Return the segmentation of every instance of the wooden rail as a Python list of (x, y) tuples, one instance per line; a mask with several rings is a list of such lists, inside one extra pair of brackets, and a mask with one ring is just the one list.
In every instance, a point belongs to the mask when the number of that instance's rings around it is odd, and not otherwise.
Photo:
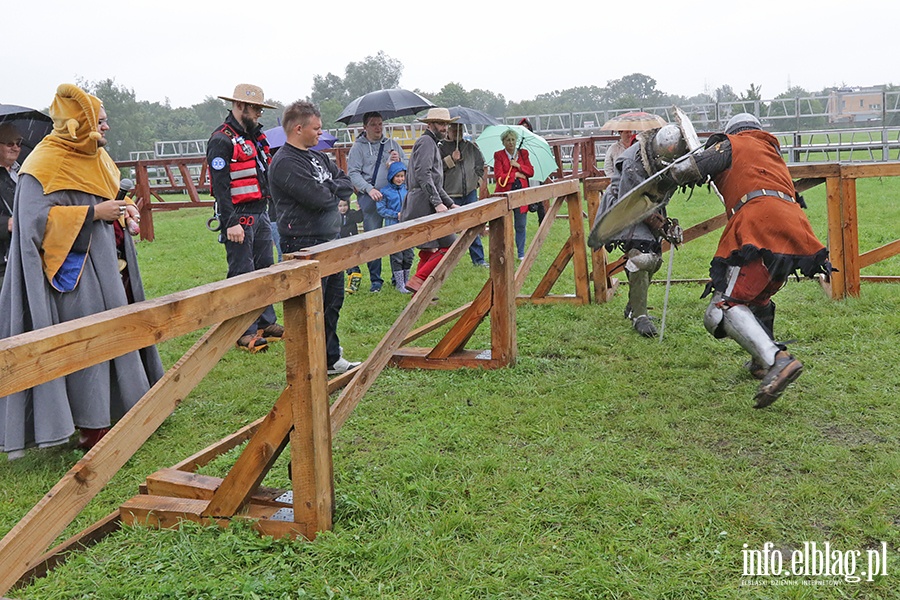
[[(331, 440), (387, 364), (425, 368), (500, 368), (516, 363), (516, 302), (590, 302), (580, 183), (574, 180), (504, 194), (470, 206), (304, 250), (267, 269), (0, 340), (0, 395), (8, 395), (129, 352), (207, 327), (212, 327), (82, 459), (0, 541), (0, 596), (27, 577), (40, 576), (63, 559), (62, 553), (92, 543), (125, 522), (175, 528), (182, 519), (224, 525), (234, 519), (248, 518), (266, 535), (314, 538), (318, 532), (331, 529), (334, 497)], [(149, 475), (139, 494), (121, 505), (120, 509), (46, 554), (46, 549), (216, 364), (266, 305), (284, 302), (286, 385), (267, 415), (172, 467)], [(460, 230), (464, 231), (361, 367), (327, 381), (320, 278), (353, 264), (389, 254)], [(490, 277), (470, 304), (416, 330), (412, 328), (486, 221), (490, 226)], [(567, 205), (569, 234), (553, 265), (532, 294), (518, 295), (556, 219), (545, 219), (516, 270), (512, 211), (537, 201), (551, 201), (551, 217)], [(290, 444), (293, 497), (259, 485), (277, 457)], [(192, 472), (222, 453), (246, 441), (246, 446), (225, 478), (204, 477)], [(403, 348), (405, 343), (456, 320), (435, 348)], [(473, 333), (490, 314), (491, 351), (465, 349)], [(569, 261), (574, 265), (574, 294), (552, 296), (549, 292)], [(330, 408), (327, 394), (344, 388)]]

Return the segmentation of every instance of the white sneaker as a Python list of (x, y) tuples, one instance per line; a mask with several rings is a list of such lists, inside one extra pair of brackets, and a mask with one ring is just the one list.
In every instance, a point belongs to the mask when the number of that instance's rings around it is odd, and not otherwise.
[(327, 375), (335, 375), (344, 373), (360, 366), (361, 362), (351, 362), (342, 357), (341, 357), (332, 365), (328, 368)]

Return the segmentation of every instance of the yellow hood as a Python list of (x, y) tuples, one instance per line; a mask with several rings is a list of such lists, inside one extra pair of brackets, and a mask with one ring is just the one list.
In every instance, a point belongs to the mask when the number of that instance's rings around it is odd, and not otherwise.
[(76, 190), (113, 200), (119, 188), (119, 171), (107, 151), (97, 145), (102, 136), (98, 129), (98, 123), (101, 101), (72, 84), (60, 84), (49, 111), (54, 123), (54, 130), (38, 144), (22, 165), (20, 172), (32, 175), (40, 182), (46, 194), (61, 190)]

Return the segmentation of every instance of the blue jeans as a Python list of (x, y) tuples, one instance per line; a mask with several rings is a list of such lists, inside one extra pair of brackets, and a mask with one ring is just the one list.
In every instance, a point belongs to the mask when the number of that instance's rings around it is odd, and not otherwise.
[(517, 252), (517, 256), (520, 258), (524, 256), (526, 248), (526, 240), (527, 212), (523, 213), (517, 208), (513, 210), (514, 216), (515, 241)]
[[(482, 241), (480, 237), (476, 237), (469, 248), (469, 253), (473, 264), (478, 265), (484, 263), (485, 261), (484, 251)], [(462, 207), (477, 201), (478, 191), (477, 189), (472, 191), (465, 196), (460, 198), (453, 198), (454, 202)]]
[[(269, 267), (273, 265), (273, 246), (271, 225), (268, 216), (265, 212), (243, 215), (242, 216), (254, 219), (252, 225), (244, 225), (244, 242), (239, 244), (224, 239), (228, 268), (227, 278)], [(276, 323), (276, 315), (273, 307), (269, 304), (260, 316), (247, 330), (245, 334), (255, 335), (258, 329), (263, 329), (269, 325)]]
[[(378, 214), (375, 204), (367, 194), (362, 194), (357, 196), (358, 203), (363, 213), (363, 227), (366, 232), (375, 230), (383, 227), (383, 217)], [(382, 259), (379, 258), (367, 263), (367, 267), (369, 272), (370, 282), (373, 286), (377, 285), (379, 287), (383, 285), (382, 272)], [(361, 196), (365, 197), (360, 201)]]

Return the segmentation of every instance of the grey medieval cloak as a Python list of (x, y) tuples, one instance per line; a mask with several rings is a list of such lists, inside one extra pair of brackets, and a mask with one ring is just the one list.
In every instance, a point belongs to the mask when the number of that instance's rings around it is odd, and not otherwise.
[[(51, 288), (42, 268), (41, 249), (50, 208), (54, 206), (91, 206), (105, 199), (84, 192), (64, 190), (44, 195), (42, 185), (32, 176), (26, 174), (19, 177), (14, 209), (14, 229), (5, 278), (0, 296), (0, 339), (127, 305), (127, 299), (119, 271), (113, 226), (101, 220), (90, 222), (90, 245), (80, 279), (74, 290), (63, 293)], [(127, 412), (164, 373), (156, 346), (150, 346), (0, 399), (0, 451), (15, 452), (30, 446), (46, 447), (66, 443), (77, 427), (95, 429), (108, 427)], [(133, 240), (125, 234), (125, 255), (135, 302), (145, 298)]]

